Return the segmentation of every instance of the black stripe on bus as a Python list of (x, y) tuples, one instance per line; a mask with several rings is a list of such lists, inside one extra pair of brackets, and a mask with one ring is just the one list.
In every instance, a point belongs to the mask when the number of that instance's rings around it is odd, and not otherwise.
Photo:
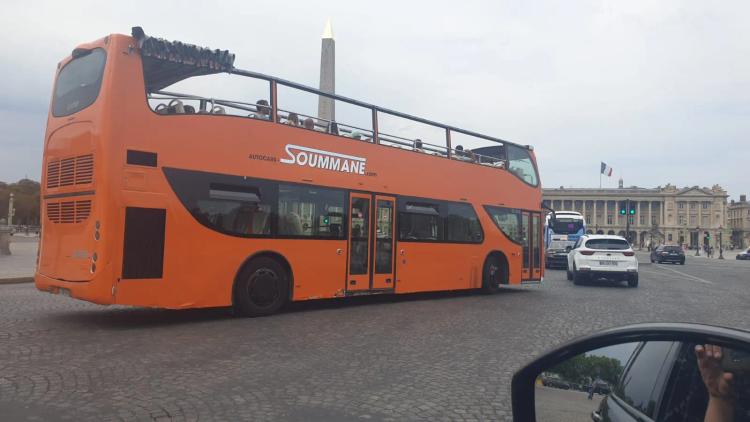
[(90, 191), (84, 191), (76, 192), (64, 193), (45, 195), (44, 198), (45, 200), (48, 199), (62, 198), (69, 197), (81, 196), (94, 195), (96, 191), (92, 190)]

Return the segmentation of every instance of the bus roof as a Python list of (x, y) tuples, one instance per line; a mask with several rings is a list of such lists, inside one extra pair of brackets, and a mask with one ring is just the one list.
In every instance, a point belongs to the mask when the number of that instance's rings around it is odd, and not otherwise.
[[(584, 220), (584, 216), (581, 213), (573, 211), (556, 211), (555, 214), (556, 218), (563, 218), (577, 220)], [(548, 213), (546, 216), (546, 220), (549, 221), (552, 215), (552, 213)]]
[(502, 144), (533, 150), (532, 146), (518, 144), (499, 138), (486, 135), (374, 105), (339, 95), (324, 92), (312, 87), (252, 71), (238, 69), (233, 66), (235, 55), (226, 50), (214, 50), (177, 41), (173, 41), (147, 36), (141, 27), (132, 27), (132, 35), (137, 41), (144, 63), (143, 68), (146, 88), (149, 93), (158, 91), (179, 81), (195, 76), (200, 76), (224, 72), (232, 74), (264, 80), (369, 109), (375, 112), (383, 113), (470, 136)]

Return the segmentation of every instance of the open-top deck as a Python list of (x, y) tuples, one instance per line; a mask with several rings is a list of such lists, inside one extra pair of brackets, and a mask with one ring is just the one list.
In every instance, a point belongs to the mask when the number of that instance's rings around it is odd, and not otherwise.
[[(536, 166), (529, 152), (534, 148), (389, 109), (279, 78), (234, 67), (234, 55), (225, 50), (211, 50), (175, 41), (169, 41), (146, 36), (140, 28), (134, 28), (133, 36), (137, 41), (143, 60), (144, 76), (149, 104), (155, 112), (162, 114), (230, 115), (245, 118), (258, 119), (349, 138), (356, 141), (415, 151), (439, 158), (462, 161), (471, 164), (493, 167), (511, 172), (523, 181), (533, 186), (538, 186)], [(223, 73), (251, 78), (267, 84), (267, 100), (261, 99), (254, 103), (247, 101), (216, 98), (172, 91), (163, 89), (190, 77)], [(356, 124), (345, 119), (335, 121), (303, 113), (292, 104), (282, 107), (279, 100), (279, 91), (281, 87), (323, 97), (365, 110), (370, 117), (365, 125), (360, 118)], [(383, 131), (378, 123), (384, 118), (391, 119), (395, 118), (428, 127), (431, 135), (421, 138)], [(474, 148), (465, 148), (455, 140), (459, 136)], [(440, 132), (444, 133), (438, 140), (435, 134)]]

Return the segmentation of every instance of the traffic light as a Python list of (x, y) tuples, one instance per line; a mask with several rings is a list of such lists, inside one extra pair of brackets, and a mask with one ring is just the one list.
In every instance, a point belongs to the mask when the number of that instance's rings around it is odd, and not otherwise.
[(627, 211), (626, 210), (626, 201), (620, 201), (619, 204), (619, 211), (620, 215), (626, 215)]
[(324, 216), (323, 219), (323, 223), (324, 225), (328, 225), (329, 223), (329, 216)]
[(634, 202), (630, 202), (629, 210), (629, 214), (631, 215), (635, 215), (636, 211), (636, 205)]

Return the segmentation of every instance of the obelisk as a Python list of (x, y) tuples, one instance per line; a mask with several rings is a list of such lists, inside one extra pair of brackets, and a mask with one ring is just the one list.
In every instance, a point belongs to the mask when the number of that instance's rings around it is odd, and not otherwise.
[[(330, 18), (326, 23), (322, 37), (321, 53), (320, 82), (319, 89), (323, 92), (335, 94), (335, 45)], [(319, 95), (318, 118), (330, 121), (335, 121), (335, 104), (333, 99)]]

